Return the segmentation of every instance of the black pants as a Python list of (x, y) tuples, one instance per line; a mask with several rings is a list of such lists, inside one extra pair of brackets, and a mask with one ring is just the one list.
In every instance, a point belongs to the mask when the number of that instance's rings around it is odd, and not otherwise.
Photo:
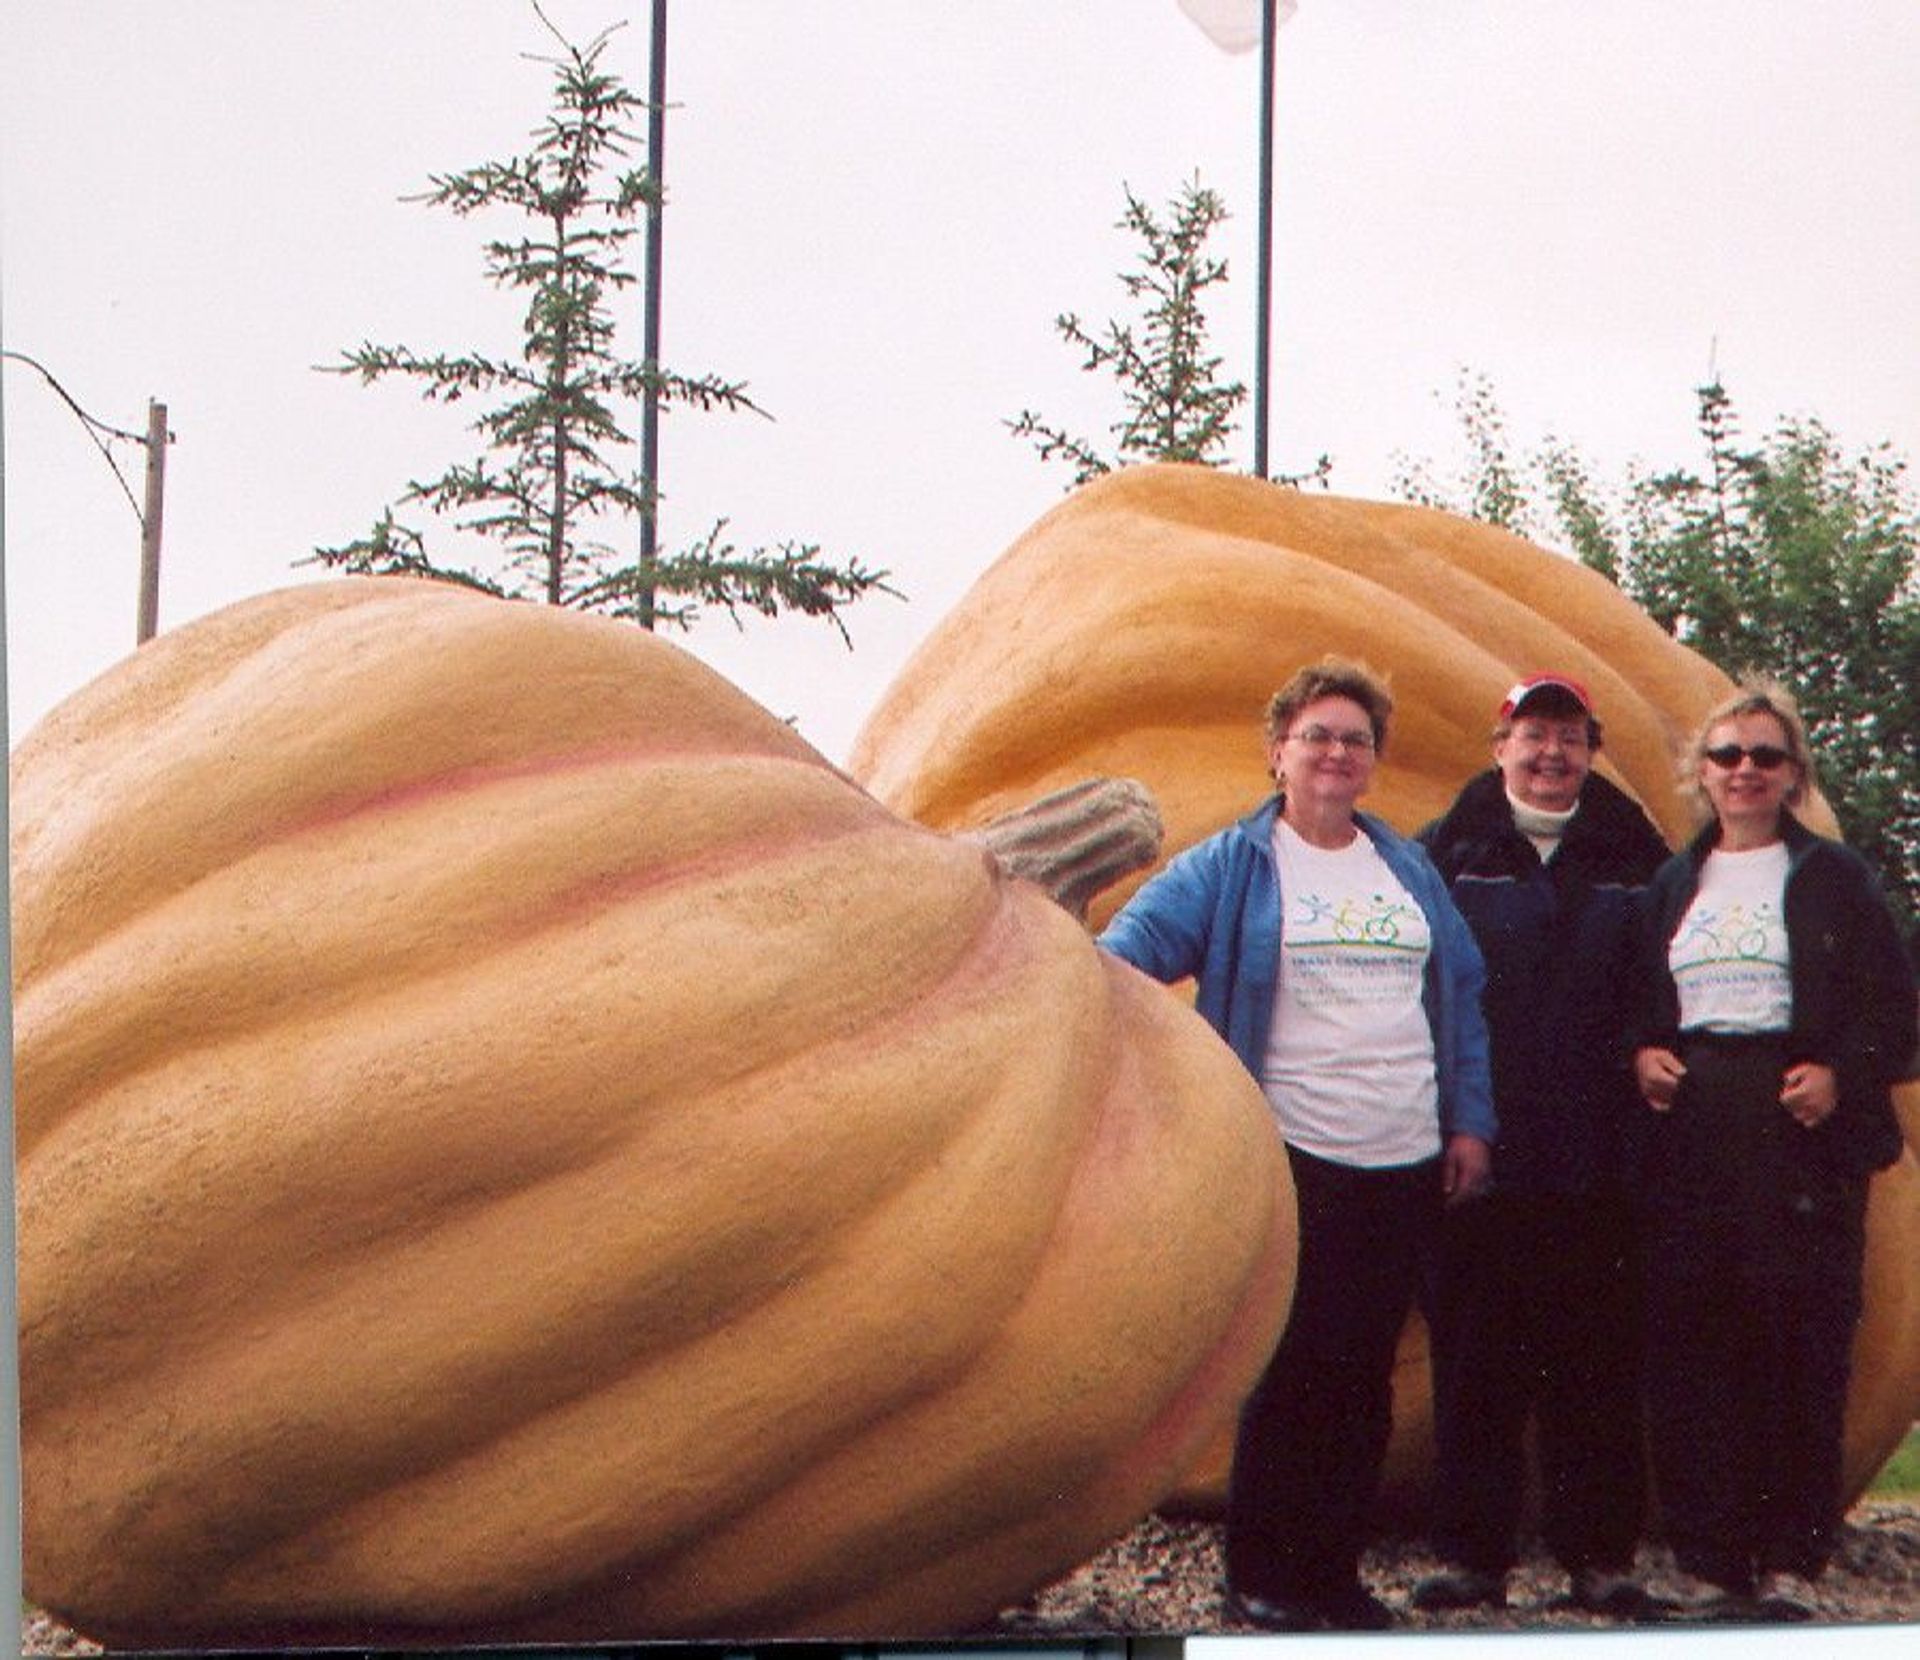
[(1796, 1138), (1806, 1135), (1778, 1102), (1784, 1054), (1769, 1040), (1699, 1039), (1682, 1046), (1687, 1072), (1672, 1110), (1654, 1123), (1647, 1174), (1646, 1252), (1649, 1431), (1664, 1529), (1682, 1568), (1738, 1590), (1758, 1571), (1785, 1570), (1813, 1576), (1826, 1566), (1839, 1525), (1843, 1422), (1852, 1341), (1860, 1310), (1866, 1180), (1827, 1169)]
[(1242, 1412), (1229, 1491), (1226, 1549), (1229, 1582), (1238, 1592), (1291, 1603), (1312, 1602), (1353, 1587), (1391, 1425), (1391, 1384), (1396, 1346), (1413, 1301), (1421, 1260), (1430, 1248), (1440, 1209), (1439, 1161), (1382, 1169), (1363, 1169), (1323, 1160), (1288, 1147), (1300, 1216), (1301, 1251), (1294, 1301), (1286, 1330), (1268, 1368)]
[(1433, 1343), (1437, 1457), (1433, 1529), (1435, 1546), (1446, 1558), (1481, 1572), (1502, 1575), (1514, 1564), (1528, 1486), (1527, 1427), (1534, 1426), (1540, 1478), (1540, 1533), (1547, 1548), (1570, 1573), (1589, 1566), (1620, 1571), (1631, 1565), (1644, 1517), (1646, 1486), (1640, 1407), (1640, 1288), (1634, 1231), (1625, 1197), (1494, 1193), (1447, 1210), (1429, 1304)]

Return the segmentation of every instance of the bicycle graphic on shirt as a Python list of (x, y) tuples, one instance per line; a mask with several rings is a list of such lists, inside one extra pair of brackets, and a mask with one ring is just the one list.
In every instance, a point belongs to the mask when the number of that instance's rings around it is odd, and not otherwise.
[(1311, 891), (1295, 898), (1295, 941), (1299, 946), (1370, 945), (1388, 949), (1420, 949), (1406, 940), (1413, 923), (1425, 921), (1417, 906), (1378, 893), (1365, 898), (1347, 894), (1336, 902)]
[(1675, 941), (1674, 957), (1696, 963), (1769, 961), (1768, 942), (1779, 934), (1780, 914), (1776, 907), (1766, 903), (1750, 911), (1745, 906), (1736, 904), (1724, 910), (1698, 909), (1688, 920), (1688, 925)]

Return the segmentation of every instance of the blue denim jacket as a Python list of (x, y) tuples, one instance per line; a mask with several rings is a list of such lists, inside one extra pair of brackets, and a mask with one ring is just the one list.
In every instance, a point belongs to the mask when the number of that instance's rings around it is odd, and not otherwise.
[[(1197, 981), (1196, 1007), (1257, 1079), (1267, 1047), (1278, 975), (1283, 911), (1271, 837), (1282, 799), (1276, 795), (1245, 819), (1182, 852), (1138, 891), (1098, 938), (1099, 945), (1165, 984), (1192, 977)], [(1423, 999), (1434, 1045), (1442, 1135), (1465, 1133), (1493, 1142), (1498, 1130), (1491, 1094), (1487, 1031), (1479, 1002), (1485, 973), (1479, 948), (1424, 849), (1370, 814), (1357, 813), (1354, 820), (1424, 912), (1433, 941), (1426, 967)]]

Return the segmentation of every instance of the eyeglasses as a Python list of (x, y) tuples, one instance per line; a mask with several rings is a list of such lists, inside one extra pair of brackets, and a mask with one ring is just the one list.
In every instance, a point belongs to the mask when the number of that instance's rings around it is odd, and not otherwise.
[(1355, 754), (1370, 752), (1376, 745), (1371, 731), (1351, 731), (1338, 732), (1317, 724), (1305, 727), (1289, 734), (1289, 738), (1312, 750), (1327, 750), (1336, 746)]
[(1583, 723), (1549, 723), (1537, 721), (1520, 721), (1512, 727), (1510, 735), (1521, 743), (1543, 748), (1555, 743), (1565, 750), (1583, 750), (1591, 747), (1589, 731)]
[(1737, 767), (1743, 759), (1750, 759), (1757, 768), (1763, 771), (1774, 771), (1793, 759), (1790, 752), (1777, 746), (1762, 744), (1746, 747), (1734, 744), (1726, 744), (1707, 749), (1704, 753), (1706, 759), (1722, 769), (1731, 771)]

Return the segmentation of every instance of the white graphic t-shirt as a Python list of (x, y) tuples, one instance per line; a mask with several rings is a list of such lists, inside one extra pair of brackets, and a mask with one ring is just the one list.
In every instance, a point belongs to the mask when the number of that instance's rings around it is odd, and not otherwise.
[(1363, 833), (1337, 852), (1315, 848), (1280, 820), (1273, 835), (1283, 903), (1282, 946), (1274, 1016), (1260, 1080), (1287, 1141), (1313, 1155), (1367, 1168), (1409, 1164), (1434, 1156), (1441, 1149), (1432, 1035), (1421, 998), (1431, 935), (1424, 914)]
[(1783, 907), (1789, 855), (1783, 842), (1736, 853), (1716, 849), (1704, 862), (1699, 888), (1669, 946), (1669, 965), (1678, 991), (1681, 1029), (1728, 1033), (1780, 1032), (1790, 1027), (1792, 1011), (1789, 950)]

